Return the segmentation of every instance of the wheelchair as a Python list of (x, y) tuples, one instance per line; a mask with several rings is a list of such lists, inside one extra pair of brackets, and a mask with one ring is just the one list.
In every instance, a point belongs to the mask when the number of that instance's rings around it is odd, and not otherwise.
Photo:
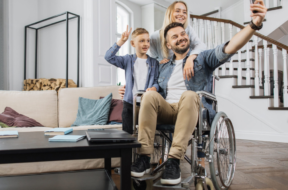
[[(234, 129), (231, 121), (224, 112), (217, 112), (217, 101), (215, 94), (215, 79), (219, 80), (218, 76), (213, 76), (213, 82), (212, 93), (201, 91), (195, 92), (199, 95), (200, 101), (202, 97), (212, 101), (212, 106), (216, 113), (216, 114), (210, 127), (207, 115), (208, 112), (201, 101), (199, 106), (199, 116), (197, 125), (188, 143), (188, 149), (191, 145), (191, 154), (190, 159), (186, 154), (184, 158), (191, 167), (191, 175), (182, 180), (180, 184), (171, 186), (161, 184), (160, 179), (164, 166), (168, 159), (168, 155), (173, 139), (172, 135), (175, 127), (174, 125), (157, 125), (156, 130), (156, 136), (154, 140), (154, 151), (151, 157), (150, 163), (152, 168), (150, 174), (146, 174), (141, 178), (132, 177), (132, 187), (136, 190), (144, 190), (152, 189), (152, 186), (160, 188), (175, 189), (190, 189), (191, 185), (194, 183), (196, 190), (228, 190), (233, 180), (236, 166), (236, 141)], [(143, 92), (135, 94), (133, 102), (133, 111), (134, 115), (133, 120), (133, 125), (134, 135), (138, 135), (137, 116), (136, 112), (141, 104), (141, 98)], [(201, 159), (205, 159), (205, 162), (210, 163), (205, 168), (198, 163)], [(137, 159), (136, 148), (133, 152), (132, 162)], [(197, 152), (201, 152), (206, 156), (203, 158), (198, 158)]]

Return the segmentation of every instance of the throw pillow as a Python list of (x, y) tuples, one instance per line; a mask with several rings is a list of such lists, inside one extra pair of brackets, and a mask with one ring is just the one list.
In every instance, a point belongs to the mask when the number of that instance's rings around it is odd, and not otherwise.
[[(3, 128), (10, 128), (11, 126), (8, 126), (8, 125), (2, 122), (0, 122), (0, 127)], [(14, 127), (16, 126), (12, 126), (13, 127)]]
[(2, 114), (0, 114), (0, 122), (1, 122), (11, 127), (11, 126), (22, 127), (34, 127), (39, 126), (43, 127), (43, 125), (33, 119), (21, 114), (20, 114), (11, 108), (7, 106)]
[[(108, 122), (112, 122), (113, 121), (115, 122), (122, 123), (122, 117), (123, 105), (123, 101), (121, 100), (116, 99), (112, 99), (109, 113), (109, 117)], [(104, 97), (100, 97), (101, 100)]]
[(79, 101), (77, 117), (75, 121), (71, 126), (90, 125), (105, 125), (107, 122), (109, 117), (109, 113), (112, 97), (112, 93), (111, 93), (102, 99), (96, 100), (79, 97)]

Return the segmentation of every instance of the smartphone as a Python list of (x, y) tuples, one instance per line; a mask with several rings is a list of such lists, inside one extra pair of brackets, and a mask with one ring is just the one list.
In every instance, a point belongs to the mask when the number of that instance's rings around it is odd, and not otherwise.
[[(254, 4), (255, 0), (250, 0), (250, 3), (253, 4)], [(251, 11), (254, 13), (258, 13), (258, 11), (254, 10), (255, 11)]]

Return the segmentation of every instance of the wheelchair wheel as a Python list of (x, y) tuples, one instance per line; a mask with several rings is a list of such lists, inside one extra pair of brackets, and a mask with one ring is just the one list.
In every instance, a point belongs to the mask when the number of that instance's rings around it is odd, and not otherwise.
[(151, 153), (151, 158), (150, 163), (156, 167), (156, 166), (160, 164), (164, 161), (168, 159), (168, 153), (169, 151), (167, 145), (168, 147), (168, 142), (164, 140), (164, 138), (160, 133), (156, 131), (155, 137), (154, 140), (154, 150), (152, 154)]
[(234, 177), (235, 170), (236, 166), (236, 142), (234, 129), (232, 123), (225, 113), (221, 112), (216, 114), (211, 127), (210, 136), (209, 154), (212, 155), (212, 162), (209, 162), (211, 178), (213, 182), (214, 186), (216, 190), (227, 190), (230, 186)]
[[(208, 190), (214, 190), (213, 182), (208, 178), (205, 178), (206, 183), (207, 187)], [(204, 190), (204, 188), (202, 184), (202, 181), (200, 180), (199, 179), (195, 187), (195, 190)]]

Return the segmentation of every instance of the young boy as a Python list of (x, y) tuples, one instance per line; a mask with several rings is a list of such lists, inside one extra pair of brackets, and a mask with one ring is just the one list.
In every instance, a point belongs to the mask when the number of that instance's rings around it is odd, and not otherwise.
[(124, 96), (124, 103), (122, 115), (122, 124), (123, 130), (131, 134), (133, 133), (133, 97), (137, 91), (159, 91), (158, 81), (158, 72), (159, 62), (155, 59), (150, 57), (146, 54), (150, 46), (150, 39), (148, 31), (143, 28), (138, 28), (133, 31), (131, 39), (131, 44), (135, 49), (136, 53), (133, 55), (116, 56), (117, 53), (122, 45), (127, 41), (130, 34), (132, 30), (132, 27), (128, 32), (128, 25), (126, 31), (122, 34), (121, 39), (110, 48), (106, 53), (105, 58), (109, 63), (125, 70), (126, 90)]

